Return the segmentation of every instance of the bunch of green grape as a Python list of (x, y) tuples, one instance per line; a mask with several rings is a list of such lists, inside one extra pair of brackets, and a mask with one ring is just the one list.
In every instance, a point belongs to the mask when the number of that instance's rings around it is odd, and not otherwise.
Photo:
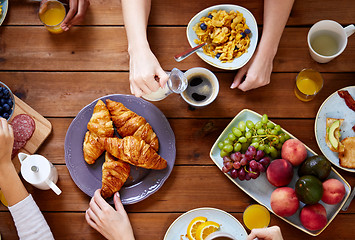
[(258, 150), (262, 151), (270, 156), (274, 159), (281, 155), (281, 151), (282, 145), (286, 140), (290, 139), (290, 136), (282, 131), (280, 125), (276, 125), (268, 120), (268, 116), (264, 114), (261, 119), (261, 120), (255, 123), (250, 120), (245, 121), (240, 121), (237, 126), (233, 127), (231, 133), (229, 133), (227, 138), (217, 144), (221, 150), (220, 155), (221, 157), (228, 156), (234, 152), (245, 152), (249, 146), (254, 146)]

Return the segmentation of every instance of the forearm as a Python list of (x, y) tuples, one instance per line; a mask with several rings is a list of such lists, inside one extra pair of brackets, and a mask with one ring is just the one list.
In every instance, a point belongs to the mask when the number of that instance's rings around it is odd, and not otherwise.
[(0, 187), (7, 201), (9, 206), (12, 206), (26, 198), (29, 195), (21, 180), (16, 171), (14, 166), (11, 162), (8, 162), (0, 164)]
[(150, 10), (151, 4), (151, 0), (121, 0), (124, 21), (126, 32), (128, 43), (128, 51), (131, 55), (131, 52), (142, 47), (149, 47), (147, 36), (147, 27)]
[(264, 21), (262, 35), (259, 45), (259, 51), (261, 51), (265, 54), (273, 58), (276, 54), (278, 47), (284, 28), (286, 24), (291, 10), (293, 5), (294, 0), (264, 0)]

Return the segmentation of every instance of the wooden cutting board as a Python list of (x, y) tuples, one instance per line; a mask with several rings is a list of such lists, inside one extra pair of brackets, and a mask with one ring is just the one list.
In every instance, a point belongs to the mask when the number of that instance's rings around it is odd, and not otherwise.
[[(25, 146), (19, 152), (30, 154), (34, 154), (41, 145), (49, 135), (52, 130), (52, 124), (46, 119), (32, 108), (20, 99), (14, 95), (15, 101), (15, 108), (14, 113), (9, 122), (16, 116), (20, 114), (26, 114), (30, 116), (34, 119), (36, 127), (34, 132), (31, 138), (27, 142)], [(19, 161), (18, 156), (17, 156), (12, 159), (14, 164), (17, 171), (20, 172), (21, 165)]]

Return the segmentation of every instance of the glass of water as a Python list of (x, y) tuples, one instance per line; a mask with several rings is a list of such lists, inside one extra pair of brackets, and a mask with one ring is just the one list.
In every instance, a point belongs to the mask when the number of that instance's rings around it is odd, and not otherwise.
[(151, 101), (158, 101), (162, 100), (172, 93), (180, 94), (181, 93), (185, 91), (188, 85), (188, 82), (186, 77), (183, 72), (176, 68), (173, 68), (169, 74), (169, 78), (167, 84), (162, 88), (160, 88), (155, 92), (142, 96), (145, 99)]

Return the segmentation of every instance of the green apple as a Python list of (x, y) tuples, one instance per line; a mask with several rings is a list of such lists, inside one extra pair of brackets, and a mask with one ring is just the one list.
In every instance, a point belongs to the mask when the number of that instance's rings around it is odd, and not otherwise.
[(329, 135), (329, 140), (334, 149), (338, 149), (338, 147), (339, 143), (337, 138), (335, 136), (335, 130), (340, 127), (340, 121), (338, 120), (334, 122), (333, 122), (329, 129), (328, 137)]

